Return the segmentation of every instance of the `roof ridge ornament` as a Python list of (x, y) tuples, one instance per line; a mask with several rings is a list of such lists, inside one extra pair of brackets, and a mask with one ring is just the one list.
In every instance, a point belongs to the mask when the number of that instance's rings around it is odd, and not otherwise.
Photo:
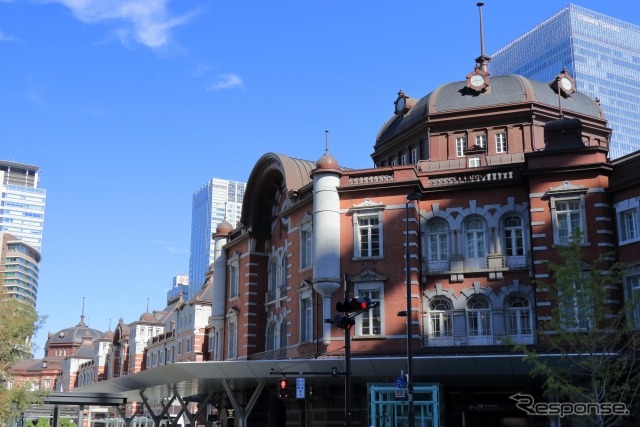
[(485, 54), (484, 45), (484, 38), (482, 10), (483, 2), (478, 2), (477, 5), (479, 9), (480, 33), (480, 56), (475, 60), (476, 64), (473, 71), (466, 76), (467, 84), (467, 88), (471, 89), (476, 94), (485, 92), (489, 86), (489, 77), (488, 64), (491, 58)]

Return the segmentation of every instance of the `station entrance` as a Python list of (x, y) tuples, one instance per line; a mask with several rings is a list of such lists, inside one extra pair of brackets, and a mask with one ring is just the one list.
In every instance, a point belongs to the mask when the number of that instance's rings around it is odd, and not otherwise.
[[(402, 393), (392, 384), (377, 384), (373, 385), (369, 385), (370, 409), (370, 425), (373, 427), (408, 427), (407, 417), (408, 407), (407, 397)], [(416, 385), (414, 388), (414, 405), (415, 427), (439, 427), (440, 410), (439, 385)]]

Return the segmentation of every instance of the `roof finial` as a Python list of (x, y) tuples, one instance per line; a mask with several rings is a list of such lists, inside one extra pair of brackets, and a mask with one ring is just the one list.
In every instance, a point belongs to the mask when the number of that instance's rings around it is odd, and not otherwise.
[(325, 154), (328, 154), (328, 135), (329, 131), (327, 130), (325, 130)]
[(149, 312), (149, 298), (147, 298), (147, 305), (146, 312)]
[(84, 321), (85, 316), (84, 315), (85, 297), (82, 297), (82, 309), (80, 323), (76, 326), (86, 326), (85, 322)]
[(480, 31), (480, 56), (476, 60), (476, 62), (483, 71), (488, 72), (488, 64), (491, 58), (485, 55), (484, 42), (483, 20), (482, 11), (482, 6), (484, 6), (484, 2), (478, 2), (477, 5), (479, 9)]

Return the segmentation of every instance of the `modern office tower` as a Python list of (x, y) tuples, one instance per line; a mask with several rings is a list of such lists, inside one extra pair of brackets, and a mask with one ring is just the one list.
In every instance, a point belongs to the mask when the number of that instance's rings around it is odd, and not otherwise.
[(171, 301), (176, 300), (181, 294), (185, 301), (190, 299), (188, 293), (189, 277), (186, 272), (182, 275), (176, 275), (173, 279), (172, 284), (172, 288), (167, 293), (167, 305)]
[(539, 24), (493, 54), (489, 69), (492, 75), (517, 74), (540, 81), (551, 82), (565, 67), (576, 82), (577, 90), (599, 101), (613, 132), (609, 154), (611, 158), (617, 158), (640, 149), (640, 93), (637, 89), (637, 83), (640, 79), (640, 26), (629, 23), (570, 3), (557, 13)]
[(0, 232), (0, 282), (8, 295), (36, 307), (39, 272), (40, 253), (35, 249), (10, 233)]
[(189, 277), (189, 298), (193, 297), (205, 281), (205, 274), (213, 261), (214, 249), (212, 235), (219, 223), (226, 219), (234, 228), (240, 218), (243, 198), (246, 184), (217, 178), (213, 178), (197, 190), (193, 195), (192, 210), (191, 239)]
[(0, 161), (0, 177), (1, 189), (0, 202), (0, 232), (7, 232), (27, 243), (38, 251), (41, 252), (43, 226), (45, 209), (46, 190), (38, 187), (40, 174), (39, 167), (25, 164), (6, 161)]

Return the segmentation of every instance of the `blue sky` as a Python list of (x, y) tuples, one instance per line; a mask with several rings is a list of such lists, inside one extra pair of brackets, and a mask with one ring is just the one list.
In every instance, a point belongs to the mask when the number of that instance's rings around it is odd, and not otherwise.
[[(400, 88), (413, 97), (422, 97), (444, 82), (463, 80), (480, 52), (477, 1), (447, 0), (295, 1), (133, 0), (0, 0), (0, 159), (40, 166), (42, 187), (48, 190), (37, 311), (49, 317), (36, 339), (38, 358), (48, 334), (79, 323), (84, 296), (86, 323), (102, 331), (114, 328), (119, 318), (132, 323), (147, 309), (163, 309), (173, 276), (188, 270), (192, 194), (213, 176), (246, 182), (255, 162), (266, 152), (284, 153), (292, 157), (315, 160), (325, 152), (325, 130), (329, 130), (329, 149), (341, 165), (356, 168), (372, 167), (370, 156), (379, 127), (393, 114), (393, 103)], [(556, 0), (523, 1), (487, 0), (483, 9), (486, 53), (490, 54), (567, 4)], [(640, 25), (640, 10), (635, 0), (586, 0), (576, 4)]]

